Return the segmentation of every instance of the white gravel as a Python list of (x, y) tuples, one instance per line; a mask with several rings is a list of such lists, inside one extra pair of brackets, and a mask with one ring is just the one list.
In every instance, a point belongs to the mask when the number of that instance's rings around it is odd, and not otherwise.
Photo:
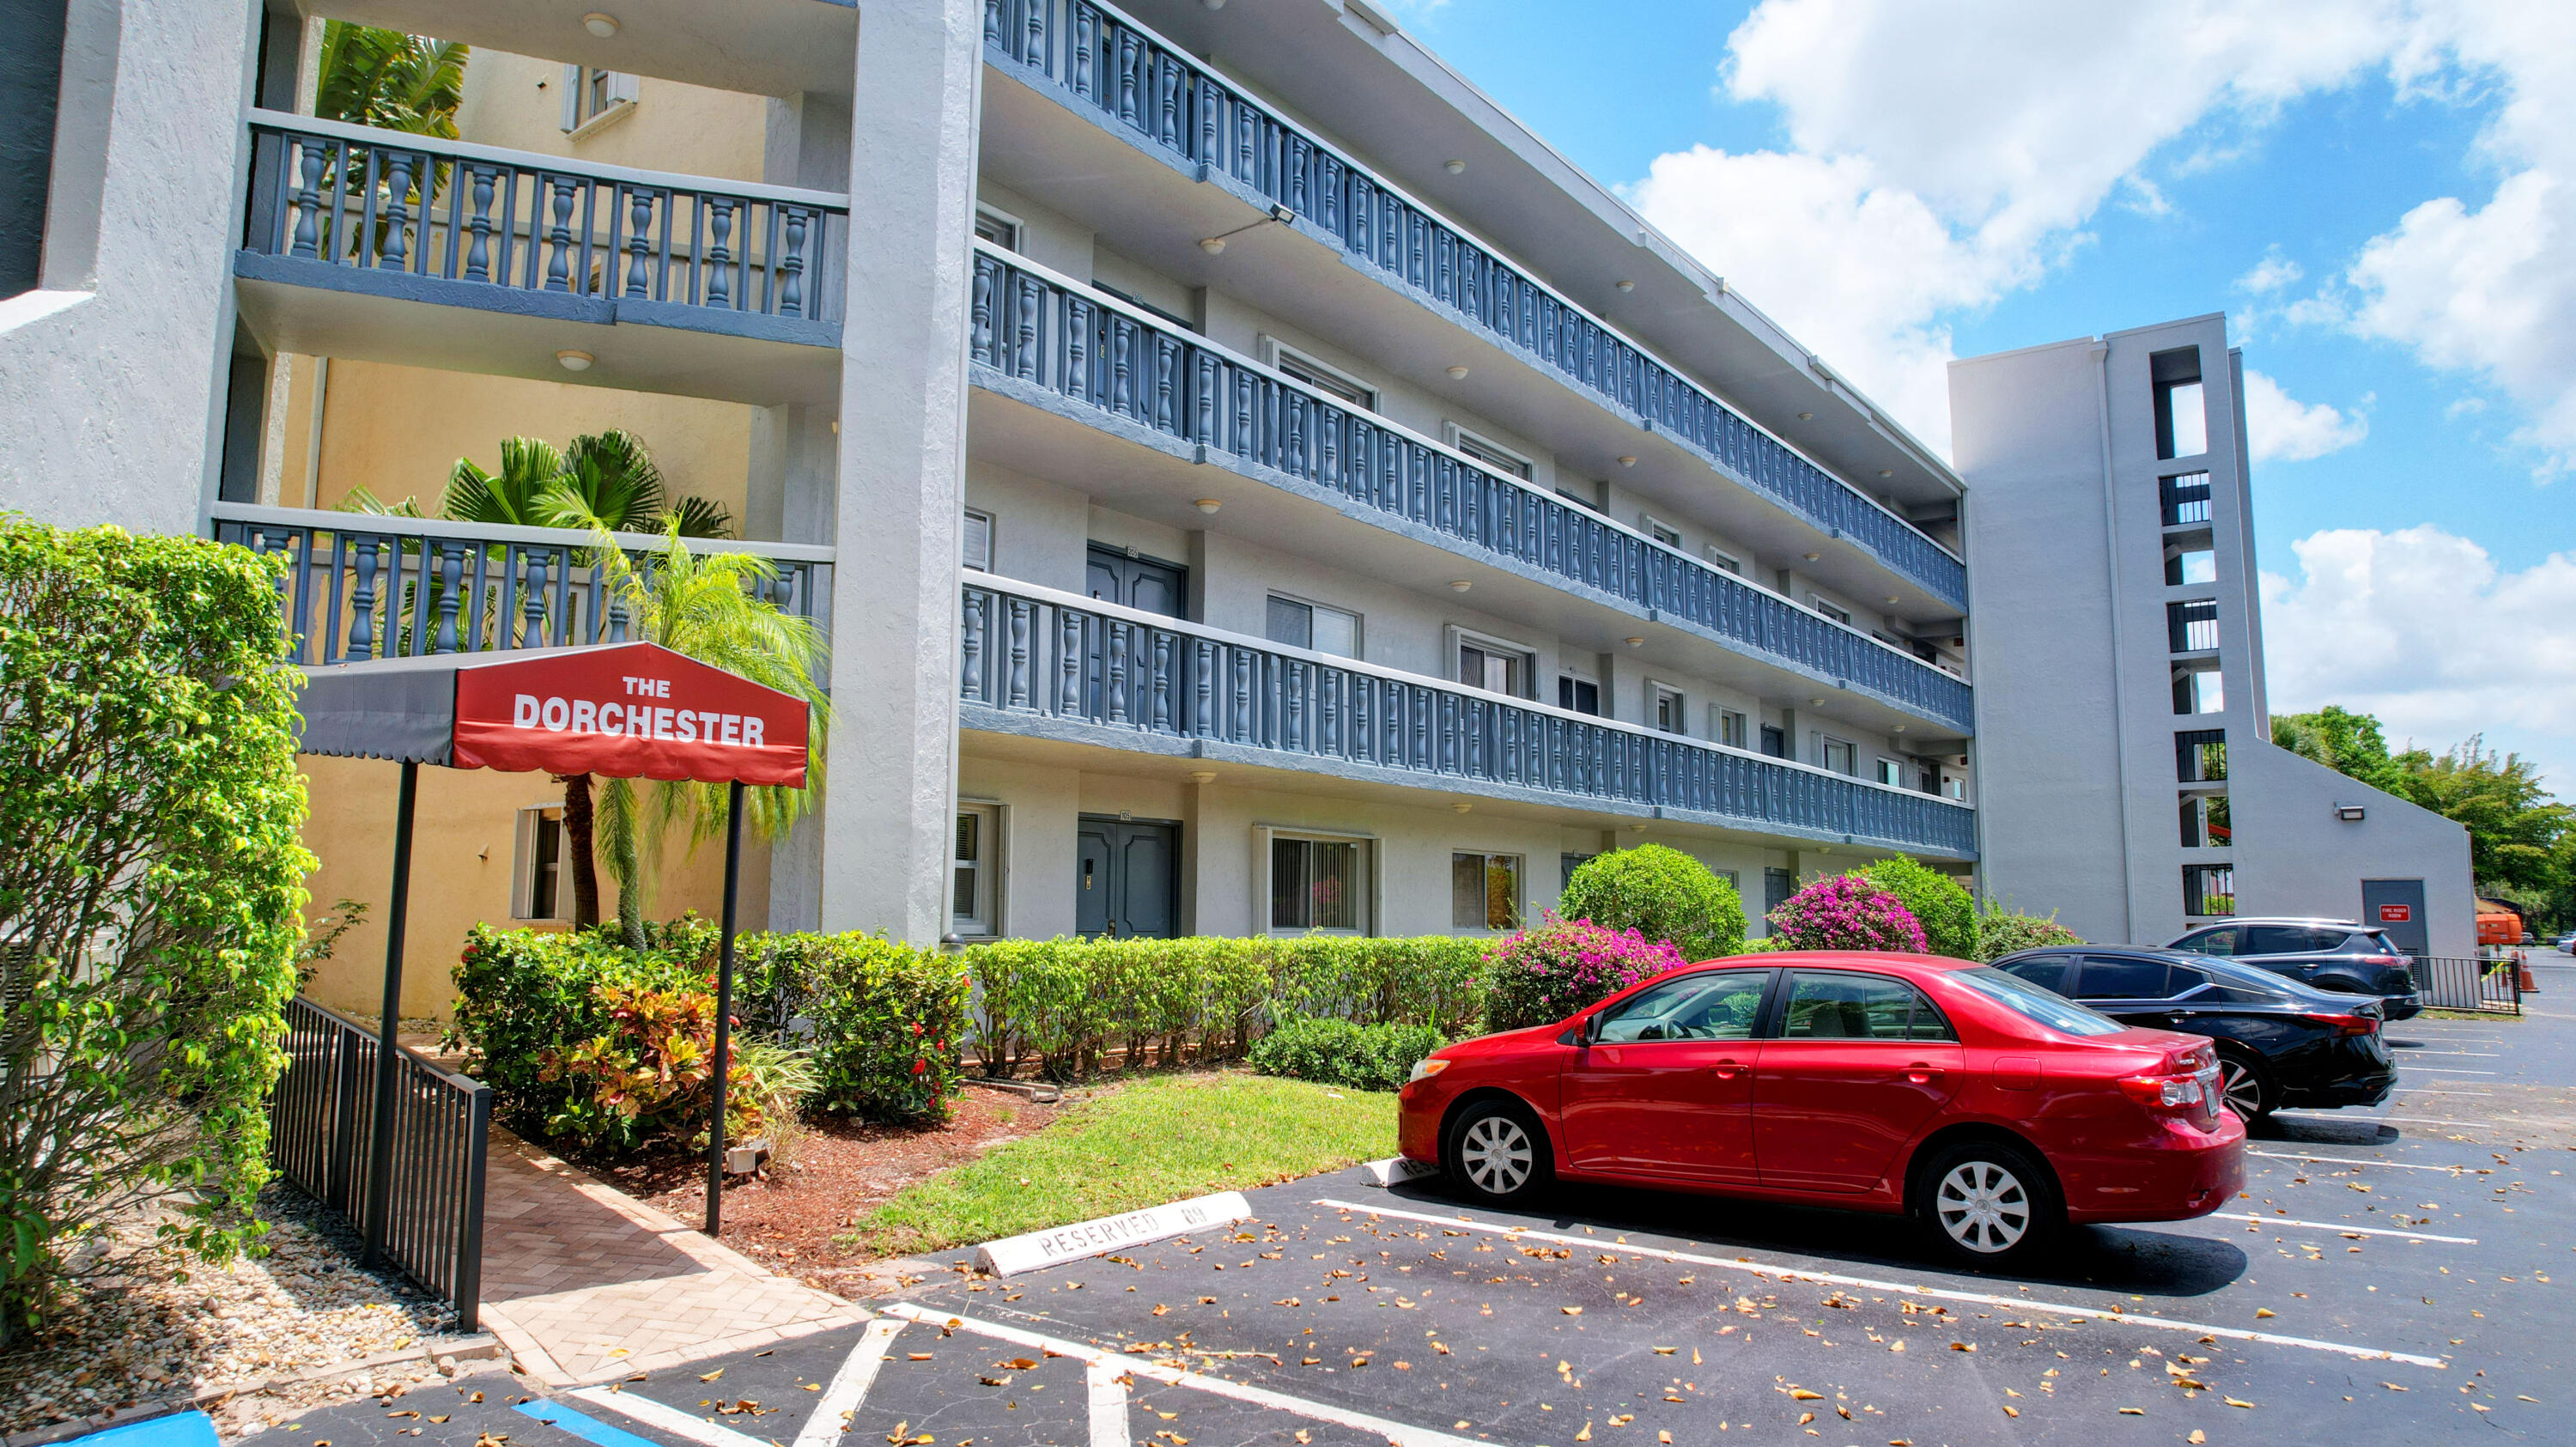
[[(23, 1340), (0, 1357), (0, 1432), (16, 1432), (200, 1394), (205, 1389), (240, 1388), (408, 1349), (453, 1326), (453, 1310), (392, 1275), (359, 1270), (355, 1234), (291, 1187), (272, 1186), (258, 1206), (269, 1227), (261, 1253), (219, 1268), (178, 1258), (154, 1244), (143, 1219), (120, 1223), (108, 1253), (109, 1273), (84, 1283), (40, 1337)], [(305, 1382), (208, 1405), (227, 1438), (256, 1430), (295, 1411), (437, 1377), (436, 1363), (416, 1360), (379, 1368), (335, 1382)]]

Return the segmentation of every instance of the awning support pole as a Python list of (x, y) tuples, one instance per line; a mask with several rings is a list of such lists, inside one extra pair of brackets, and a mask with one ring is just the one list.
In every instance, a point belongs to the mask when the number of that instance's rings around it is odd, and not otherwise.
[(381, 1262), (390, 1214), (391, 1175), (394, 1156), (393, 1124), (397, 1073), (397, 1040), (418, 766), (416, 762), (402, 762), (398, 796), (380, 1026), (376, 1062), (367, 1198), (363, 1230), (363, 1262), (371, 1267)]
[(727, 1090), (730, 1064), (730, 1038), (745, 786), (738, 778), (730, 784), (716, 1007), (712, 1120), (710, 1128), (705, 1234), (720, 1236), (723, 1188), (725, 1175)]

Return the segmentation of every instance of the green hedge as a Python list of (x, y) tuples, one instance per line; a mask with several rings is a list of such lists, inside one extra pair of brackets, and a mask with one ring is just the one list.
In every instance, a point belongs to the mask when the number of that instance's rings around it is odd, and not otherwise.
[(738, 1019), (811, 1049), (819, 1083), (808, 1104), (817, 1109), (892, 1124), (945, 1121), (959, 1081), (963, 1040), (969, 1029), (970, 980), (960, 960), (854, 931), (840, 935), (756, 934), (739, 941)]
[(987, 1073), (1004, 1076), (1030, 1065), (1049, 1079), (1073, 1079), (1098, 1071), (1109, 1052), (1122, 1050), (1129, 1064), (1241, 1058), (1257, 1035), (1282, 1021), (1329, 1017), (1359, 1024), (1415, 1024), (1452, 1036), (1470, 1031), (1483, 1012), (1487, 975), (1483, 941), (1443, 936), (1386, 939), (1310, 936), (1233, 938), (1008, 940), (970, 947), (963, 956), (979, 990), (978, 1023)]
[(447, 1041), (467, 1051), (466, 1073), (492, 1087), (497, 1114), (522, 1134), (543, 1135), (548, 1119), (563, 1112), (575, 1089), (569, 1082), (540, 1080), (543, 1058), (613, 1032), (616, 1023), (600, 991), (606, 985), (672, 990), (702, 987), (713, 964), (714, 930), (693, 919), (666, 925), (647, 925), (648, 950), (631, 951), (612, 935), (594, 931), (554, 932), (474, 926), (452, 973), (458, 993)]
[(1393, 1091), (1404, 1085), (1415, 1064), (1448, 1042), (1438, 1031), (1426, 1025), (1380, 1024), (1364, 1026), (1334, 1017), (1291, 1020), (1261, 1039), (1250, 1051), (1250, 1063), (1261, 1073), (1368, 1091)]

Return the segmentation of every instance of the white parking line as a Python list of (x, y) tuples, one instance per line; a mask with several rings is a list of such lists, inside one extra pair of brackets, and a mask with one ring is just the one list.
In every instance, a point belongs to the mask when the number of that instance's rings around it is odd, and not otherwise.
[(1397, 1447), (1484, 1447), (1465, 1438), (1414, 1426), (1274, 1391), (995, 1323), (927, 1310), (910, 1302), (897, 1302), (885, 1308), (887, 1314), (1036, 1348), (1049, 1353), (1108, 1367), (1114, 1375), (1139, 1377), (1201, 1391), (1381, 1436)]
[(2474, 1174), (2478, 1168), (2420, 1164), (2389, 1161), (2248, 1150), (2246, 1154), (2264, 1158), (2329, 1163), (2350, 1166), (2387, 1167), (2449, 1173), (2453, 1175)]
[(2316, 1118), (2321, 1123), (2333, 1122), (2386, 1121), (2408, 1123), (2419, 1123), (2466, 1128), (2480, 1128), (2484, 1123), (2385, 1114), (2343, 1113), (2326, 1110), (2312, 1111), (2285, 1109), (2276, 1114)]
[(2477, 1239), (2464, 1237), (2378, 1228), (2370, 1228), (2338, 1223), (2306, 1221), (2282, 1217), (2270, 1217), (2247, 1213), (2213, 1212), (2209, 1218), (2261, 1223), (2275, 1226), (2324, 1230), (2368, 1236), (2386, 1236), (2414, 1240), (2469, 1245), (2478, 1244)]
[(601, 1386), (571, 1391), (566, 1396), (618, 1413), (704, 1447), (773, 1447), (764, 1441), (702, 1420), (649, 1398)]
[(2434, 1050), (2414, 1048), (2406, 1050), (2404, 1054), (2410, 1057), (2416, 1055), (2456, 1057), (2501, 1058), (2501, 1052), (2481, 1052)]
[(2467, 1075), (2492, 1076), (2502, 1073), (2494, 1070), (2434, 1067), (2408, 1067), (2401, 1062), (2401, 1069), (2410, 1068), (2423, 1073), (2432, 1073), (2450, 1075)]
[(880, 1316), (866, 1323), (862, 1336), (815, 1405), (793, 1447), (837, 1447), (878, 1373), (894, 1337), (903, 1325), (902, 1321)]
[(1093, 1360), (1085, 1363), (1085, 1379), (1088, 1398), (1088, 1423), (1090, 1447), (1128, 1447), (1129, 1395), (1121, 1369), (1113, 1361)]
[(2471, 1097), (2493, 1097), (2496, 1093), (2491, 1091), (2469, 1090), (2450, 1090), (2422, 1087), (2400, 1087), (2393, 1093), (2402, 1094), (2423, 1094)]
[(1375, 1216), (1449, 1227), (1462, 1227), (1508, 1237), (1541, 1240), (1731, 1270), (1766, 1272), (1776, 1277), (2071, 1317), (2125, 1323), (2145, 1327), (2304, 1348), (2368, 1360), (2384, 1360), (2437, 1369), (2447, 1366), (2443, 1359), (2340, 1343), (2262, 1332), (2109, 1309), (1850, 1276), (1741, 1256), (1724, 1258), (1533, 1229), (1482, 1222), (1464, 1215), (1442, 1216), (1321, 1198), (1315, 1204)]

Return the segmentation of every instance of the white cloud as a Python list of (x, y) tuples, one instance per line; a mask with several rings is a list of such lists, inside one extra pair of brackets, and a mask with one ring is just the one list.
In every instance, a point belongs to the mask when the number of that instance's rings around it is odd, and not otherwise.
[(2243, 376), (2247, 447), (2253, 460), (2305, 461), (2324, 456), (2362, 442), (2368, 432), (2368, 419), (2357, 411), (2348, 414), (2326, 403), (2304, 404), (2290, 397), (2272, 377), (2248, 368)]
[(2380, 716), (2395, 748), (2411, 741), (2438, 751), (2482, 731), (2491, 746), (2518, 751), (2544, 765), (2556, 793), (2576, 793), (2576, 601), (2576, 553), (2559, 553), (2521, 572), (2502, 571), (2482, 547), (2430, 524), (2400, 531), (2328, 530), (2293, 543), (2302, 576), (2295, 580), (2266, 572), (2261, 579), (2270, 707), (2277, 713), (2308, 711), (2332, 702)]
[(2275, 243), (2255, 265), (2235, 281), (2234, 288), (2259, 296), (2273, 292), (2299, 281), (2304, 275), (2304, 270), (2296, 261), (2286, 256)]

